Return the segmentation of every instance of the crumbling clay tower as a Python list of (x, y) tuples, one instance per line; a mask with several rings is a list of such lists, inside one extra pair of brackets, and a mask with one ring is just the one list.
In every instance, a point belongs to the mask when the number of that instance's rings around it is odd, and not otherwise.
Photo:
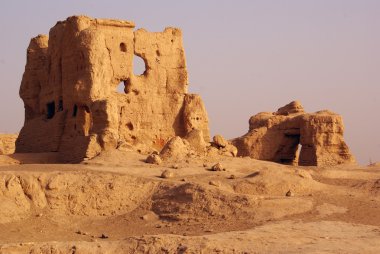
[[(19, 93), (25, 104), (25, 122), (16, 143), (16, 152), (57, 152), (61, 162), (75, 162), (94, 157), (103, 150), (114, 149), (123, 144), (161, 148), (170, 137), (177, 136), (184, 136), (193, 129), (201, 130), (205, 140), (209, 142), (208, 118), (201, 98), (194, 94), (187, 94), (188, 79), (181, 30), (174, 28), (166, 28), (163, 32), (155, 33), (141, 29), (134, 31), (134, 23), (127, 21), (96, 19), (83, 16), (74, 16), (57, 23), (50, 31), (49, 36), (40, 35), (32, 39), (27, 51), (27, 61)], [(144, 60), (146, 71), (141, 75), (137, 76), (133, 74), (133, 57), (140, 57)], [(125, 94), (117, 92), (117, 87), (123, 81)]]

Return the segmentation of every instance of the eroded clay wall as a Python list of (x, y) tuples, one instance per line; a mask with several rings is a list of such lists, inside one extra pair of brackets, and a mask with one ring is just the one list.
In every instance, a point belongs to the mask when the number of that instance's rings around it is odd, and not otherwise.
[[(49, 37), (41, 36), (33, 39), (28, 49), (28, 58), (19, 94), (25, 102), (26, 120), (17, 143), (17, 152), (59, 152), (63, 161), (78, 161), (86, 157), (92, 157), (105, 149), (113, 149), (123, 143), (159, 148), (170, 138), (176, 135), (183, 136), (187, 134), (190, 125), (201, 129), (208, 140), (209, 136), (207, 113), (199, 96), (190, 96), (186, 103), (188, 80), (181, 31), (175, 28), (167, 28), (162, 32), (149, 32), (143, 29), (134, 31), (134, 23), (127, 21), (92, 19), (84, 16), (75, 16), (57, 24), (50, 30)], [(140, 57), (144, 60), (146, 71), (141, 75), (133, 75), (133, 57)], [(117, 87), (121, 82), (125, 84), (124, 93), (117, 92)], [(190, 111), (195, 111), (198, 117), (191, 116)]]
[(344, 130), (344, 124), (341, 116), (329, 111), (321, 111), (314, 113), (305, 113), (302, 106), (299, 102), (295, 101), (281, 108), (276, 112), (263, 112), (251, 117), (249, 123), (249, 131), (241, 137), (235, 138), (232, 142), (238, 149), (238, 156), (249, 156), (256, 159), (265, 160), (288, 164), (307, 166), (328, 166), (346, 163), (353, 163), (355, 160), (343, 138)]

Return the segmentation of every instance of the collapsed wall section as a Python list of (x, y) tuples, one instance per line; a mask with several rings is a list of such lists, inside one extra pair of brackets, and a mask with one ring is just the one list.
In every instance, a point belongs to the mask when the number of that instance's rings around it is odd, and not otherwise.
[(304, 112), (302, 105), (299, 102), (295, 101), (281, 108), (276, 112), (263, 112), (251, 117), (249, 121), (249, 131), (241, 137), (233, 139), (232, 142), (238, 149), (238, 156), (249, 156), (255, 159), (272, 161), (287, 164), (307, 166), (328, 166), (346, 163), (353, 163), (355, 160), (343, 138), (344, 130), (344, 124), (341, 116), (329, 111), (320, 111), (312, 114)]
[(2, 155), (13, 154), (15, 150), (15, 142), (17, 138), (18, 134), (0, 134), (0, 155)]

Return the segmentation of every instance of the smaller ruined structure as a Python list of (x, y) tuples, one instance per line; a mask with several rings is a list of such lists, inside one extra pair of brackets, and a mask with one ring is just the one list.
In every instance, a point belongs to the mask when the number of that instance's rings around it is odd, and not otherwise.
[(0, 155), (2, 155), (11, 154), (15, 152), (15, 142), (18, 136), (18, 134), (0, 134)]
[(238, 156), (249, 156), (256, 159), (265, 160), (288, 164), (308, 166), (319, 166), (334, 165), (353, 162), (355, 161), (343, 139), (344, 126), (341, 116), (330, 111), (321, 111), (314, 113), (305, 113), (299, 101), (294, 101), (274, 112), (263, 112), (251, 117), (249, 121), (249, 129), (248, 133), (241, 137), (232, 140), (232, 142), (238, 149)]

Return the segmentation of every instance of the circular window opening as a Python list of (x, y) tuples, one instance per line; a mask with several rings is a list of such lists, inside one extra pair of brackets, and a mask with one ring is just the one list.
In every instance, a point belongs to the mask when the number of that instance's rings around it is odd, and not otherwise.
[(134, 75), (139, 76), (139, 75), (143, 75), (146, 71), (146, 66), (144, 60), (140, 57), (136, 55), (135, 55), (133, 59), (133, 71)]
[(122, 52), (126, 52), (127, 51), (127, 47), (125, 43), (120, 43), (120, 49)]
[(121, 81), (117, 87), (116, 89), (118, 93), (126, 94), (125, 93), (125, 81)]

